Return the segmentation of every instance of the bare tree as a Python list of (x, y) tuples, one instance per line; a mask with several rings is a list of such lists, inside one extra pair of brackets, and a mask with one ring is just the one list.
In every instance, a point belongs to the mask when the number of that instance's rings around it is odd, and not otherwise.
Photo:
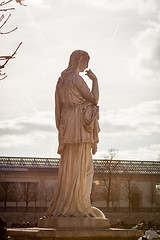
[[(0, 35), (6, 35), (11, 33), (18, 29), (16, 27), (7, 31), (3, 31), (3, 29), (8, 23), (12, 15), (10, 12), (12, 12), (16, 9), (12, 7), (9, 7), (9, 4), (14, 1), (18, 3), (23, 6), (27, 6), (22, 2), (25, 0), (7, 0), (5, 1), (1, 1), (0, 4), (0, 12), (2, 12), (2, 14), (0, 16)], [(18, 50), (22, 43), (21, 41), (15, 51), (11, 54), (10, 55), (6, 55), (0, 56), (0, 80), (4, 80), (7, 76), (5, 72), (3, 72), (7, 64), (11, 59), (15, 58), (15, 56)]]
[(34, 201), (35, 205), (35, 209), (36, 207), (39, 194), (38, 183), (34, 183), (34, 188), (32, 192), (32, 201)]
[(91, 194), (90, 195), (91, 203), (93, 203), (95, 201), (96, 197), (96, 184), (94, 181), (92, 184)]
[(142, 192), (141, 192), (136, 184), (133, 184), (132, 189), (131, 197), (132, 209), (135, 210), (133, 209), (138, 209), (140, 206), (140, 202), (142, 198)]
[(156, 196), (155, 189), (155, 184), (154, 179), (151, 175), (150, 177), (150, 196), (148, 197), (151, 205), (152, 210), (153, 210), (155, 201), (156, 201), (155, 196)]
[(21, 191), (22, 197), (26, 204), (26, 208), (28, 208), (28, 204), (32, 201), (35, 201), (35, 205), (36, 205), (38, 194), (38, 189), (37, 191), (38, 183), (32, 182), (22, 182), (21, 185)]
[(118, 183), (115, 179), (115, 181), (112, 181), (111, 196), (112, 207), (115, 207), (117, 202), (120, 200), (120, 186), (119, 188), (121, 181), (119, 182), (118, 180)]
[(11, 182), (0, 182), (0, 200), (4, 202), (4, 206), (6, 209), (7, 203), (8, 200), (9, 202), (10, 198), (9, 198), (12, 192), (13, 188), (13, 183)]
[(102, 193), (106, 201), (107, 207), (108, 208), (109, 208), (109, 204), (111, 200), (113, 203), (115, 198), (115, 194), (117, 194), (117, 191), (114, 191), (113, 182), (113, 176), (119, 163), (119, 160), (114, 160), (115, 156), (116, 158), (117, 152), (119, 150), (111, 148), (113, 149), (109, 149), (107, 154), (106, 154), (104, 163), (101, 167), (99, 171), (99, 176), (102, 181), (104, 185), (103, 191)]
[(133, 175), (129, 168), (128, 170), (124, 165), (123, 170), (124, 181), (123, 183), (124, 193), (123, 195), (126, 200), (127, 198), (129, 211), (133, 206), (135, 204), (133, 204), (135, 196), (136, 193), (138, 197), (138, 188), (135, 184), (134, 180), (135, 176), (135, 172)]
[(47, 207), (49, 201), (50, 203), (52, 199), (56, 188), (56, 184), (51, 184), (53, 185), (47, 184), (46, 183), (44, 194), (43, 192), (43, 197), (45, 201), (46, 207)]
[(102, 190), (101, 191), (100, 181), (98, 180), (94, 180), (96, 181), (93, 181), (92, 185), (91, 196), (90, 194), (91, 203), (95, 202), (93, 201), (102, 200), (103, 199)]
[(16, 208), (18, 206), (18, 202), (22, 201), (21, 200), (20, 190), (20, 186), (19, 182), (13, 182), (12, 184), (12, 188), (9, 195), (9, 201), (13, 202), (16, 204)]

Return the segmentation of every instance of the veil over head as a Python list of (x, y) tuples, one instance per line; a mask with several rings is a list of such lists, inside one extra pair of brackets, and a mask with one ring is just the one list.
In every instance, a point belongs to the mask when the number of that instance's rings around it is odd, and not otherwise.
[(77, 67), (78, 64), (80, 60), (88, 60), (90, 59), (89, 55), (86, 51), (80, 50), (75, 50), (70, 56), (70, 58), (68, 68), (73, 68)]
[(70, 56), (69, 63), (67, 69), (66, 69), (62, 72), (57, 85), (60, 87), (58, 88), (62, 87), (67, 75), (71, 73), (76, 69), (78, 65), (80, 60), (88, 60), (90, 59), (89, 55), (86, 51), (82, 50), (75, 50)]

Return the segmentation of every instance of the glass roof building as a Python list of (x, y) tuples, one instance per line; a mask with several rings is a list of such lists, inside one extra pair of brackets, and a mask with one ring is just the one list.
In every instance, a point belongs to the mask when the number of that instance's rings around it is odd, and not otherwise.
[[(117, 174), (122, 174), (126, 172), (126, 171), (131, 174), (142, 175), (160, 175), (160, 161), (147, 161), (125, 160), (115, 160), (97, 159), (93, 159), (94, 171), (95, 173), (102, 172), (107, 173), (109, 170)], [(0, 171), (17, 171), (26, 172), (30, 171), (39, 170), (38, 169), (43, 171), (48, 170), (58, 170), (59, 166), (59, 163), (60, 159), (58, 158), (46, 158), (18, 157), (0, 157)]]

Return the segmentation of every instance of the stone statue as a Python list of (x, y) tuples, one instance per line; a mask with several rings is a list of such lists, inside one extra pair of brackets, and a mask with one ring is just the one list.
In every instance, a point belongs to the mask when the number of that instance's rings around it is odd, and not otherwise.
[(70, 217), (100, 217), (105, 218), (104, 214), (98, 209), (91, 206), (90, 197), (93, 174), (93, 165), (91, 152), (95, 155), (97, 148), (99, 127), (98, 123), (99, 111), (99, 107), (97, 106), (99, 97), (98, 80), (94, 73), (90, 70), (86, 70), (86, 75), (92, 80), (92, 89), (91, 91), (79, 73), (84, 71), (88, 66), (89, 60), (90, 58), (87, 52), (80, 50), (76, 50), (71, 54), (69, 62), (68, 68), (62, 72), (60, 77), (58, 80), (55, 93), (55, 112), (56, 124), (59, 135), (59, 143), (58, 152), (61, 156), (59, 169), (57, 190), (50, 206), (45, 215), (48, 218), (61, 216)]

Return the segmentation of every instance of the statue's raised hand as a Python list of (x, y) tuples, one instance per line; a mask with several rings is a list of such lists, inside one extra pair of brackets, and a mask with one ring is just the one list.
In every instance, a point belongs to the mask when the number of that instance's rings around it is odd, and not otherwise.
[(90, 70), (86, 70), (85, 72), (85, 76), (86, 74), (92, 81), (97, 80), (97, 78), (95, 74), (89, 69)]

